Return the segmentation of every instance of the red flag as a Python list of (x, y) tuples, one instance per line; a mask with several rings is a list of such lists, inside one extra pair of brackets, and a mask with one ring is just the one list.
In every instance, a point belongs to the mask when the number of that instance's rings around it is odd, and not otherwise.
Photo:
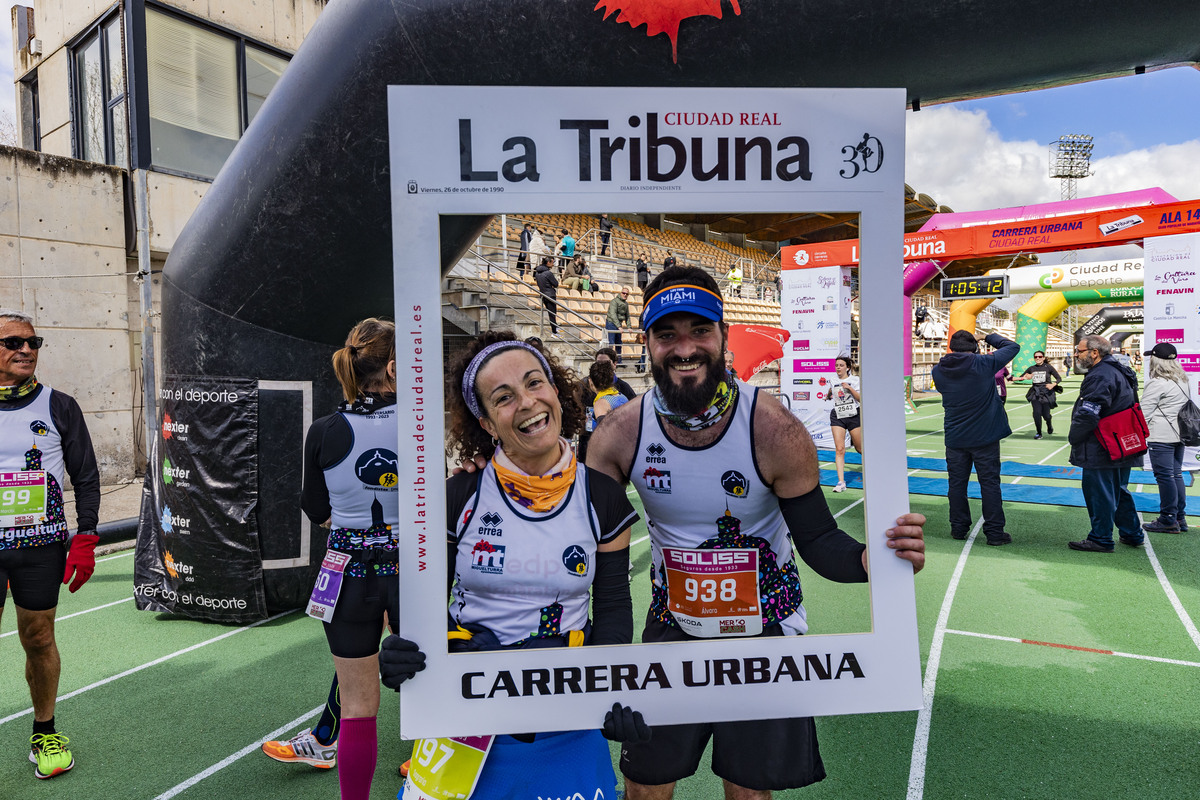
[(783, 346), (790, 338), (789, 332), (781, 328), (759, 325), (729, 324), (727, 349), (734, 354), (734, 370), (744, 380), (748, 380), (772, 362), (783, 357)]

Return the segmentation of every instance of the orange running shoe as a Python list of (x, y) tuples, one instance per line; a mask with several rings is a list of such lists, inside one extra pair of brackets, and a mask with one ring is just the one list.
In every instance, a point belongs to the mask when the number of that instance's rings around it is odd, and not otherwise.
[(285, 741), (267, 741), (262, 746), (263, 753), (275, 760), (286, 763), (305, 763), (320, 769), (330, 769), (336, 765), (337, 741), (327, 745), (320, 743), (311, 732), (311, 729), (305, 729), (289, 740)]

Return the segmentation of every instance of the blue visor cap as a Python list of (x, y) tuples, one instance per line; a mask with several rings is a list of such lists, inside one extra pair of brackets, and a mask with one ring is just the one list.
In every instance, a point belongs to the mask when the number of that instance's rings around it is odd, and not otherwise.
[(696, 285), (674, 285), (663, 289), (646, 300), (641, 318), (642, 330), (648, 330), (653, 323), (664, 315), (680, 312), (690, 312), (719, 323), (723, 318), (723, 304), (721, 296)]

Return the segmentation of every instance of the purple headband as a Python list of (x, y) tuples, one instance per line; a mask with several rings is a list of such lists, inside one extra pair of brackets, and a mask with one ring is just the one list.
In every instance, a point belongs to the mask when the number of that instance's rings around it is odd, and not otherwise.
[(464, 372), (462, 383), (462, 396), (468, 408), (477, 420), (484, 416), (480, 404), (475, 385), (478, 373), (486, 360), (499, 351), (514, 348), (521, 348), (533, 353), (544, 369), (548, 380), (553, 381), (553, 374), (549, 364), (543, 353), (533, 346), (521, 341), (513, 340), (506, 340), (493, 343), (482, 350), (471, 360)]

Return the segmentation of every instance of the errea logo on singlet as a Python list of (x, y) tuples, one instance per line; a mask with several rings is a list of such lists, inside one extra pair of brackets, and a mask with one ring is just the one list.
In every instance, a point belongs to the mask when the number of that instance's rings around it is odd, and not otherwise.
[(498, 537), (502, 536), (502, 530), (499, 526), (502, 521), (502, 517), (495, 512), (489, 511), (481, 516), (479, 520), (481, 524), (478, 529), (479, 535), (484, 536)]
[(665, 449), (660, 443), (653, 443), (647, 446), (646, 451), (645, 462), (653, 464), (666, 464), (667, 460), (664, 455)]

